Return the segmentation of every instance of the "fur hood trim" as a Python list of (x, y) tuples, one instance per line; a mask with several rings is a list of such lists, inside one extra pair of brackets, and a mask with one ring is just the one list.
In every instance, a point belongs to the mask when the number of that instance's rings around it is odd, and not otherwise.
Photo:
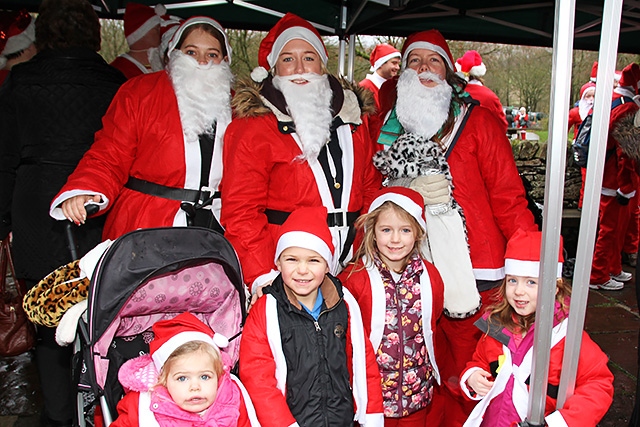
[(612, 131), (613, 137), (617, 140), (622, 151), (630, 158), (637, 161), (640, 161), (640, 129), (634, 125), (634, 114), (628, 114), (619, 120)]
[[(235, 95), (232, 101), (232, 106), (234, 111), (235, 117), (242, 118), (256, 117), (272, 113), (276, 115), (279, 122), (292, 122), (290, 116), (281, 112), (260, 93), (265, 82), (257, 83), (250, 79), (243, 79), (238, 82)], [(373, 93), (340, 77), (339, 81), (343, 89), (344, 101), (341, 110), (336, 116), (340, 117), (344, 123), (361, 124), (361, 115), (373, 115), (376, 111), (376, 108)], [(330, 74), (330, 78), (334, 78)]]

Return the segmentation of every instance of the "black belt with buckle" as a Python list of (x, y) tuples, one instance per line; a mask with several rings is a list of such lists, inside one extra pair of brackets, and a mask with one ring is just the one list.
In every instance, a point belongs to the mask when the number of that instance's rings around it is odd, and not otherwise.
[(220, 191), (214, 192), (180, 188), (170, 187), (132, 177), (130, 177), (125, 185), (126, 188), (146, 194), (172, 200), (189, 202), (203, 206), (209, 205), (213, 199), (220, 198)]
[[(360, 212), (335, 212), (327, 214), (327, 223), (329, 227), (353, 226), (360, 215)], [(265, 209), (265, 214), (270, 224), (279, 225), (283, 224), (291, 213), (291, 212), (282, 211), (270, 209)]]

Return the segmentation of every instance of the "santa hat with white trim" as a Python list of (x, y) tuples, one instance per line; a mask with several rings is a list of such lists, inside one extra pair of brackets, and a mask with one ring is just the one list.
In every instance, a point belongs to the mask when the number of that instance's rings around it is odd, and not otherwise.
[(402, 69), (406, 68), (407, 64), (407, 59), (410, 52), (415, 49), (426, 49), (434, 51), (441, 55), (451, 70), (455, 70), (454, 65), (453, 66), (454, 60), (447, 43), (445, 39), (439, 31), (434, 29), (432, 29), (411, 34), (405, 41), (401, 52), (402, 54)]
[(593, 61), (595, 62), (593, 63), (590, 75), (590, 81), (594, 83), (595, 83), (597, 79), (598, 63), (597, 61)]
[(286, 43), (292, 40), (297, 39), (303, 40), (309, 43), (316, 51), (326, 66), (328, 59), (328, 54), (323, 41), (318, 31), (307, 21), (292, 13), (287, 13), (277, 22), (260, 44), (258, 56), (258, 62), (259, 66), (254, 69), (251, 74), (251, 78), (257, 82), (261, 82), (268, 76), (268, 71), (275, 66), (279, 55)]
[(370, 213), (384, 204), (385, 202), (389, 201), (400, 207), (413, 217), (424, 230), (426, 230), (426, 220), (424, 210), (424, 200), (422, 195), (416, 191), (410, 188), (396, 186), (398, 187), (386, 187), (378, 191), (374, 199), (369, 208), (368, 213)]
[(124, 21), (124, 28), (126, 40), (129, 46), (140, 40), (151, 30), (155, 27), (161, 25), (163, 20), (161, 16), (166, 14), (166, 8), (163, 4), (158, 4), (154, 7), (149, 6), (137, 3), (130, 2), (127, 3), (123, 19)]
[(457, 59), (455, 65), (456, 71), (461, 72), (466, 76), (483, 77), (486, 73), (486, 67), (483, 62), (482, 58), (478, 52), (474, 50), (469, 50), (461, 57)]
[(636, 63), (632, 63), (623, 68), (621, 73), (621, 77), (619, 81), (619, 87), (626, 87), (633, 91), (636, 95), (638, 92), (638, 86), (640, 82), (640, 66)]
[(227, 54), (228, 63), (231, 63), (232, 50), (226, 33), (223, 27), (215, 20), (209, 17), (203, 16), (196, 16), (188, 19), (180, 25), (173, 35), (168, 45), (168, 55), (176, 48), (185, 30), (192, 25), (201, 24), (206, 24), (211, 26), (219, 32), (223, 37)]
[[(514, 276), (533, 277), (539, 277), (542, 233), (538, 231), (526, 231), (519, 229), (511, 238), (507, 243), (505, 255), (505, 274)], [(557, 274), (557, 278), (562, 278), (563, 252), (563, 244), (561, 235), (560, 240), (560, 247), (558, 257)]]
[(25, 49), (35, 42), (35, 29), (34, 20), (26, 10), (22, 10), (18, 12), (0, 12), (0, 70), (6, 65), (6, 56), (19, 52)]
[(153, 326), (154, 339), (149, 344), (151, 357), (157, 370), (160, 371), (171, 354), (179, 347), (191, 341), (201, 341), (209, 344), (219, 351), (223, 348), (227, 347), (229, 343), (227, 338), (220, 334), (215, 332), (191, 313), (185, 312), (171, 319), (156, 322)]
[(288, 248), (293, 247), (298, 247), (314, 251), (321, 255), (324, 260), (331, 266), (334, 250), (331, 233), (327, 224), (327, 209), (323, 206), (318, 207), (305, 207), (297, 209), (291, 213), (287, 219), (280, 228), (277, 243), (274, 261), (277, 261), (282, 252)]
[(382, 43), (375, 46), (371, 53), (370, 58), (370, 62), (371, 66), (370, 71), (374, 72), (378, 69), (388, 61), (394, 58), (401, 58), (400, 52), (394, 47), (386, 43)]

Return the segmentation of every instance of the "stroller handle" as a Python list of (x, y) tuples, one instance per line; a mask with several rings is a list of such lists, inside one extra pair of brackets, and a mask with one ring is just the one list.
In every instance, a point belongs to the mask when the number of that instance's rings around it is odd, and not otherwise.
[[(67, 244), (72, 260), (77, 260), (78, 258), (77, 248), (76, 241), (73, 230), (71, 221), (66, 221), (64, 226), (65, 230), (65, 235), (67, 242)], [(99, 206), (94, 203), (89, 203), (85, 205), (88, 218), (99, 211)]]

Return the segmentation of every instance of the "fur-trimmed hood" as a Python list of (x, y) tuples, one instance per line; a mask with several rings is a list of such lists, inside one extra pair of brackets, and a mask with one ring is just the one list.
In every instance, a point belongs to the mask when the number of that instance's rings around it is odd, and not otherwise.
[(617, 140), (622, 151), (630, 158), (636, 161), (640, 161), (640, 127), (636, 127), (634, 120), (636, 115), (640, 115), (640, 113), (629, 114), (621, 118), (614, 126), (612, 133), (613, 137)]
[[(249, 79), (239, 81), (232, 103), (235, 117), (241, 118), (256, 117), (271, 113), (275, 114), (279, 122), (293, 122), (292, 118), (286, 113), (286, 104), (281, 93), (273, 87), (271, 75), (261, 83), (257, 83)], [(344, 79), (339, 79), (329, 74), (329, 81), (334, 94), (332, 102), (332, 108), (337, 114), (333, 117), (340, 117), (343, 123), (358, 125), (362, 123), (361, 115), (375, 115), (376, 109), (373, 94), (369, 91)]]

